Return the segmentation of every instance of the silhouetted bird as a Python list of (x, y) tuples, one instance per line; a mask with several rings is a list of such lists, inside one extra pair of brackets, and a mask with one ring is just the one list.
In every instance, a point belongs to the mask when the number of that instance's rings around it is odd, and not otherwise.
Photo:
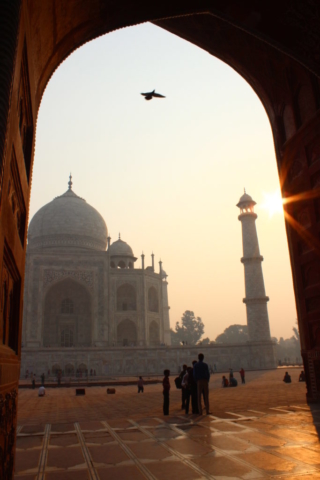
[(166, 97), (160, 94), (154, 92), (156, 91), (154, 89), (152, 92), (142, 93), (140, 94), (143, 95), (145, 98), (145, 100), (150, 100), (154, 97), (161, 98), (166, 98)]

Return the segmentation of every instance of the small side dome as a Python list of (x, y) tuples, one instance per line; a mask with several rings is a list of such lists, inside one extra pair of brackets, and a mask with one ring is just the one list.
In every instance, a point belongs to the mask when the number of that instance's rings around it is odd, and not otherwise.
[(110, 245), (107, 252), (109, 253), (110, 259), (110, 267), (118, 269), (134, 269), (134, 263), (137, 259), (133, 254), (133, 252), (130, 246), (120, 238), (120, 233), (119, 235), (119, 239)]
[(133, 251), (132, 250), (130, 246), (119, 237), (119, 239), (111, 244), (108, 250), (108, 253), (112, 256), (127, 256), (134, 257)]

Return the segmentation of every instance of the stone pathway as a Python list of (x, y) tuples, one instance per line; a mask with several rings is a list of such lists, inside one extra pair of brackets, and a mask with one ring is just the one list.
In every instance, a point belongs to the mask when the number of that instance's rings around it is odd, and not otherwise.
[[(51, 390), (46, 398), (35, 397), (35, 392), (29, 391), (19, 398), (19, 420), (15, 479), (20, 480), (105, 480), (143, 480), (171, 480), (238, 479), (249, 480), (270, 478), (292, 480), (320, 480), (320, 406), (310, 409), (303, 399), (306, 385), (276, 383), (274, 398), (267, 406), (261, 386), (258, 401), (255, 395), (258, 386), (278, 381), (277, 371), (248, 375), (248, 384), (238, 389), (218, 389), (218, 378), (211, 382), (210, 392), (213, 415), (204, 416), (184, 415), (179, 408), (180, 392), (172, 390), (171, 407), (172, 416), (163, 417), (160, 404), (155, 405), (155, 399), (159, 399), (159, 386), (150, 386), (150, 390), (141, 395), (136, 394), (134, 387), (120, 387), (115, 395), (106, 395), (105, 389), (101, 390), (87, 389), (85, 397), (75, 397), (72, 389)], [(293, 402), (274, 405), (276, 398), (285, 398), (289, 391)], [(27, 417), (27, 403), (29, 403), (29, 417)], [(219, 398), (219, 408), (215, 407)]]

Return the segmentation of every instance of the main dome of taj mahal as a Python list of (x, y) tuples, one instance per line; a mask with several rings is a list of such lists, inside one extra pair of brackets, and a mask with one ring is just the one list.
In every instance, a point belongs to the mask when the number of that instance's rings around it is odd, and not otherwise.
[(72, 183), (70, 179), (68, 189), (63, 195), (59, 196), (44, 206), (35, 214), (30, 223), (28, 234), (28, 244), (29, 248), (40, 247), (46, 248), (51, 247), (66, 247), (90, 249), (101, 251), (105, 251), (107, 246), (108, 230), (105, 222), (103, 218), (97, 210), (91, 206), (83, 199), (75, 194), (72, 189)]

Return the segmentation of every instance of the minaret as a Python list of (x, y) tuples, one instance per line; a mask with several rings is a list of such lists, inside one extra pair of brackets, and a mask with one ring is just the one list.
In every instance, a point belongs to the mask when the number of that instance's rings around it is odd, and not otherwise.
[(244, 190), (244, 195), (242, 195), (237, 206), (240, 210), (240, 214), (238, 218), (242, 225), (243, 256), (240, 261), (244, 264), (245, 282), (245, 291), (246, 297), (242, 300), (246, 304), (248, 332), (250, 341), (271, 341), (267, 304), (270, 298), (266, 296), (262, 270), (262, 264), (263, 258), (260, 254), (255, 221), (258, 215), (254, 212), (254, 206), (256, 203)]

